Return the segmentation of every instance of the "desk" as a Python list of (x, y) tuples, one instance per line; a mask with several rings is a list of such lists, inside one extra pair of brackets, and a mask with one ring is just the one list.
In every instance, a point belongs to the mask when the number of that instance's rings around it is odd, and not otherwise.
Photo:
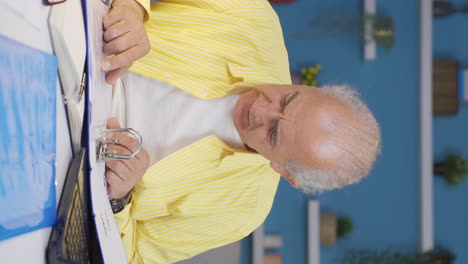
[[(47, 21), (50, 7), (42, 5), (42, 1), (29, 0), (25, 1), (0, 1), (0, 15), (1, 19), (0, 28), (0, 34), (16, 40), (30, 46), (51, 54), (53, 53), (49, 33)], [(51, 228), (45, 228), (0, 242), (0, 254), (2, 263), (45, 263), (45, 251), (51, 230)], [(61, 98), (60, 86), (57, 79), (57, 115), (56, 170), (56, 180), (57, 204), (59, 200), (61, 191), (69, 163), (72, 157), (71, 148), (68, 132), (65, 110)]]

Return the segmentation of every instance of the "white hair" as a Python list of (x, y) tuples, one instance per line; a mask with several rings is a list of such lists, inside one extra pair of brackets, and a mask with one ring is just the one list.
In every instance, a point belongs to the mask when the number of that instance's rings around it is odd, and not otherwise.
[(333, 140), (337, 147), (345, 153), (345, 158), (333, 166), (333, 168), (324, 170), (309, 168), (298, 166), (292, 162), (282, 164), (293, 177), (303, 191), (310, 194), (315, 194), (343, 187), (358, 182), (367, 175), (372, 167), (376, 157), (380, 151), (380, 129), (378, 124), (367, 106), (361, 100), (357, 91), (346, 85), (341, 85), (337, 86), (325, 86), (320, 89), (323, 93), (332, 97), (344, 103), (351, 111), (357, 122), (352, 123), (343, 118), (337, 117)]

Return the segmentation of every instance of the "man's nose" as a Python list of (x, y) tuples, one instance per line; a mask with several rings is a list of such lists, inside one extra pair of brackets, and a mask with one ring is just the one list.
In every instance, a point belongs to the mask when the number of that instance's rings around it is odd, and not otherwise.
[(281, 111), (280, 107), (276, 106), (271, 102), (263, 98), (258, 98), (256, 102), (252, 105), (251, 110), (252, 117), (254, 124), (254, 128), (264, 125), (268, 125), (271, 122), (273, 122), (278, 119), (281, 115)]

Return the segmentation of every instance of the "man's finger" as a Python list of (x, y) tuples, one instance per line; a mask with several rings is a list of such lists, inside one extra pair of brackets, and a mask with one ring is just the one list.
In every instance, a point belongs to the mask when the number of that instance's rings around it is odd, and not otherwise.
[(126, 192), (117, 188), (113, 185), (108, 183), (107, 185), (107, 189), (109, 197), (109, 199), (117, 199), (121, 198), (125, 196)]
[[(110, 168), (119, 174), (119, 175), (129, 175), (137, 169), (139, 165), (135, 161), (135, 157), (128, 160), (112, 160), (106, 162), (106, 166)], [(120, 139), (118, 145), (110, 145), (107, 150), (109, 152), (114, 152), (119, 154), (126, 155), (130, 156), (134, 151), (134, 150), (127, 149), (127, 147), (121, 145), (121, 141)], [(126, 141), (127, 146), (133, 144), (137, 144), (135, 139), (125, 136), (121, 139)], [(126, 177), (124, 176), (123, 179), (126, 180), (128, 176)]]
[[(107, 152), (113, 152), (124, 155), (128, 155), (132, 153), (133, 152), (120, 144), (120, 140), (117, 140), (119, 141), (115, 144), (109, 144), (107, 148)], [(118, 139), (113, 136), (112, 139)]]
[(126, 182), (128, 181), (127, 177), (132, 174), (132, 172), (127, 164), (125, 164), (125, 162), (121, 160), (116, 160), (114, 161), (110, 161), (106, 162), (106, 166), (108, 169), (109, 170), (113, 171), (121, 180), (122, 182)]
[(131, 137), (128, 136), (122, 133), (112, 133), (106, 138), (108, 139), (117, 140), (119, 146), (125, 148), (126, 151), (130, 153), (133, 153), (136, 149), (138, 145), (138, 141), (135, 138)]
[(119, 186), (124, 184), (124, 180), (114, 171), (113, 170), (108, 168), (106, 171), (105, 176), (106, 174), (106, 179), (107, 183), (112, 185), (115, 187)]
[[(135, 46), (141, 41), (139, 38), (139, 33), (133, 32), (128, 32), (124, 34), (113, 40), (109, 42), (104, 44), (103, 49), (104, 54), (108, 56), (113, 55), (119, 55), (123, 52)], [(129, 64), (135, 60), (135, 59), (136, 58), (132, 57), (133, 60), (125, 64)]]
[[(115, 144), (109, 144), (106, 151), (109, 153), (116, 153), (116, 154), (129, 156), (133, 153), (125, 147), (121, 146), (119, 141), (119, 143)], [(116, 172), (118, 172), (117, 170)]]
[[(114, 140), (116, 139), (118, 144), (120, 139), (117, 137), (125, 136), (125, 133), (121, 132), (114, 132), (110, 133), (111, 132), (107, 133), (106, 138), (107, 141)], [(109, 125), (106, 127), (109, 129), (119, 129), (121, 128), (120, 125)], [(108, 119), (108, 125), (109, 123), (110, 122), (117, 122), (112, 124), (118, 124), (118, 122), (116, 118), (112, 118), (116, 120), (115, 121), (109, 121)]]
[(106, 175), (107, 187), (109, 196), (111, 199), (118, 198), (123, 195), (125, 194), (125, 184), (114, 171), (107, 169), (106, 171)]
[(149, 155), (145, 149), (143, 148), (141, 148), (140, 152), (134, 157), (138, 159), (139, 160), (143, 160), (141, 161), (149, 162)]
[(131, 30), (131, 26), (127, 23), (125, 21), (121, 20), (111, 26), (104, 31), (103, 37), (105, 42), (107, 43), (123, 35)]
[(109, 12), (108, 14), (103, 17), (102, 23), (104, 30), (106, 30), (114, 24), (122, 20), (123, 18), (123, 13), (120, 8), (112, 8)]
[(115, 192), (113, 186), (109, 183), (107, 183), (107, 191), (110, 199), (115, 199)]
[(123, 67), (114, 70), (108, 71), (106, 74), (106, 82), (109, 84), (114, 84), (119, 77), (129, 69), (131, 65)]
[[(107, 121), (107, 128), (110, 129), (120, 129), (121, 127), (121, 126), (117, 118), (115, 117), (110, 117)], [(126, 135), (123, 133), (108, 133), (106, 137), (107, 140), (110, 140), (114, 138), (118, 135)]]
[(107, 121), (107, 128), (110, 129), (117, 129), (121, 128), (120, 124), (117, 118), (115, 117), (110, 117)]
[(127, 66), (129, 67), (133, 62), (142, 57), (147, 53), (147, 49), (145, 47), (138, 45), (136, 45), (114, 56), (108, 58), (103, 62), (102, 67), (104, 71), (109, 71), (117, 69), (122, 67)]

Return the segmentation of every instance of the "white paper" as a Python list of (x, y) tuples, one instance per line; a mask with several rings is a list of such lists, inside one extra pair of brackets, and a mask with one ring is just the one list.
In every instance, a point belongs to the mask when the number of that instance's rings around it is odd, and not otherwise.
[(89, 91), (91, 119), (89, 126), (89, 135), (90, 139), (89, 143), (91, 178), (91, 194), (93, 211), (100, 244), (105, 263), (117, 264), (122, 263), (127, 263), (124, 247), (120, 237), (120, 233), (111, 209), (107, 192), (105, 176), (105, 163), (97, 161), (95, 153), (97, 141), (103, 136), (100, 132), (106, 128), (106, 123), (111, 113), (112, 86), (105, 82), (105, 73), (101, 69), (101, 65), (104, 58), (103, 49), (103, 38), (102, 19), (109, 9), (106, 2), (99, 0), (86, 0), (86, 7), (87, 11), (88, 53)]
[[(27, 5), (34, 5), (34, 8), (25, 8), (24, 5), (25, 5), (23, 1), (0, 1), (0, 8), (4, 8), (21, 20), (29, 24), (29, 27), (35, 29), (33, 30), (41, 31), (41, 26), (40, 26), (43, 22), (42, 17), (40, 12), (37, 12), (37, 6), (42, 5), (42, 1), (28, 1)], [(6, 19), (2, 21), (7, 21)]]
[(41, 1), (25, 0), (17, 1), (10, 1), (0, 0), (0, 18), (1, 16), (0, 30), (1, 34), (8, 37), (48, 53), (52, 52), (51, 42), (49, 36), (49, 31), (47, 28), (47, 20), (43, 18), (49, 13), (49, 7), (44, 5)]
[(58, 59), (58, 63), (60, 79), (63, 95), (66, 100), (68, 119), (71, 134), (73, 153), (78, 154), (81, 148), (81, 137), (84, 114), (84, 93), (80, 93), (86, 54), (86, 43), (84, 23), (81, 1), (76, 0), (73, 0), (52, 6), (49, 17), (49, 26), (51, 38), (53, 44), (54, 52)]

